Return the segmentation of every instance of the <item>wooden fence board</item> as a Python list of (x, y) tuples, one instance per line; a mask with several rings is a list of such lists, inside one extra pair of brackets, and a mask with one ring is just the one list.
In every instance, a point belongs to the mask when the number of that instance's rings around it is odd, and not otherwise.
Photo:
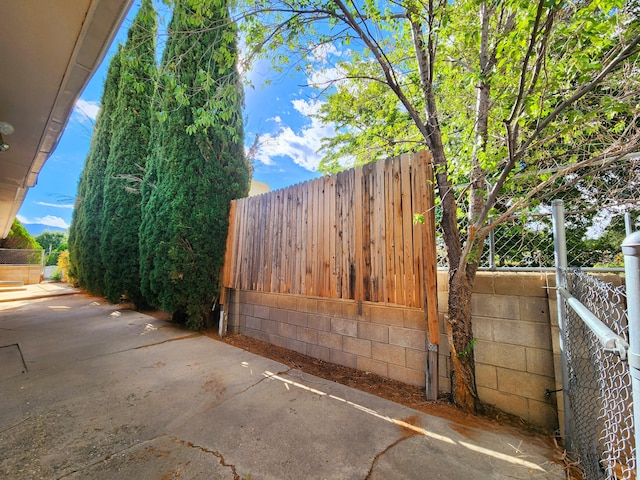
[[(229, 212), (229, 228), (221, 283), (226, 287), (278, 293), (285, 293), (390, 303), (422, 308), (428, 311), (431, 341), (437, 330), (435, 236), (431, 158), (425, 151), (375, 163), (255, 197), (233, 201)], [(426, 225), (413, 225), (413, 214), (425, 212)]]

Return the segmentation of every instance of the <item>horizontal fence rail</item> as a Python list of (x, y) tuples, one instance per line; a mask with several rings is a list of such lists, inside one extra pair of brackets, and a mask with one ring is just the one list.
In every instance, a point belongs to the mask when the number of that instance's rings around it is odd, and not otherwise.
[[(276, 293), (285, 293), (386, 303), (422, 308), (427, 306), (436, 319), (436, 283), (435, 226), (431, 156), (426, 151), (381, 161), (255, 197), (232, 201), (223, 280), (224, 287)], [(413, 224), (414, 213), (425, 213), (425, 224)]]

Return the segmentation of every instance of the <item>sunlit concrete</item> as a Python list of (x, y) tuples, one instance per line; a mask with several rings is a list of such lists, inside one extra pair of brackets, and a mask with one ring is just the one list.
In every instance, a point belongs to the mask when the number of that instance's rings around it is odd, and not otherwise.
[(522, 478), (565, 479), (563, 469), (551, 461), (553, 454), (544, 441), (497, 426), (490, 432), (421, 413), (377, 397), (309, 375), (209, 338), (129, 310), (120, 310), (84, 293), (4, 304), (0, 314), (0, 345), (19, 344), (27, 369), (0, 380), (0, 478), (35, 479), (187, 478), (192, 479), (377, 479)]

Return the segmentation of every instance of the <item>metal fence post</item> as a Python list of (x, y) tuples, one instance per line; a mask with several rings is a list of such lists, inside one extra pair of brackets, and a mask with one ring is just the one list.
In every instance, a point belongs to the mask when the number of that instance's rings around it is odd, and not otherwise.
[(573, 437), (572, 417), (571, 406), (569, 397), (568, 372), (567, 360), (564, 343), (564, 328), (565, 324), (563, 303), (563, 299), (559, 293), (558, 288), (566, 288), (566, 279), (567, 259), (565, 225), (564, 204), (563, 200), (553, 200), (552, 205), (553, 233), (554, 241), (554, 250), (556, 273), (556, 290), (558, 317), (558, 322), (560, 333), (559, 343), (561, 358), (562, 384), (562, 389), (564, 413), (565, 447), (567, 451), (572, 451)]
[[(640, 445), (640, 432), (638, 427), (640, 423), (640, 232), (635, 232), (625, 238), (622, 244), (622, 249), (625, 259), (625, 276), (628, 314), (629, 344), (628, 359), (632, 384), (632, 399), (634, 407), (634, 426), (635, 446)], [(635, 455), (636, 470), (640, 466), (639, 459), (639, 448), (636, 448)]]

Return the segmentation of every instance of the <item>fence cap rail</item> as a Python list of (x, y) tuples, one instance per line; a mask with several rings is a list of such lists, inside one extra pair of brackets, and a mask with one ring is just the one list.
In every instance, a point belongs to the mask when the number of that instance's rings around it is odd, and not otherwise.
[(623, 254), (627, 256), (640, 256), (640, 231), (632, 233), (626, 237), (621, 246)]

